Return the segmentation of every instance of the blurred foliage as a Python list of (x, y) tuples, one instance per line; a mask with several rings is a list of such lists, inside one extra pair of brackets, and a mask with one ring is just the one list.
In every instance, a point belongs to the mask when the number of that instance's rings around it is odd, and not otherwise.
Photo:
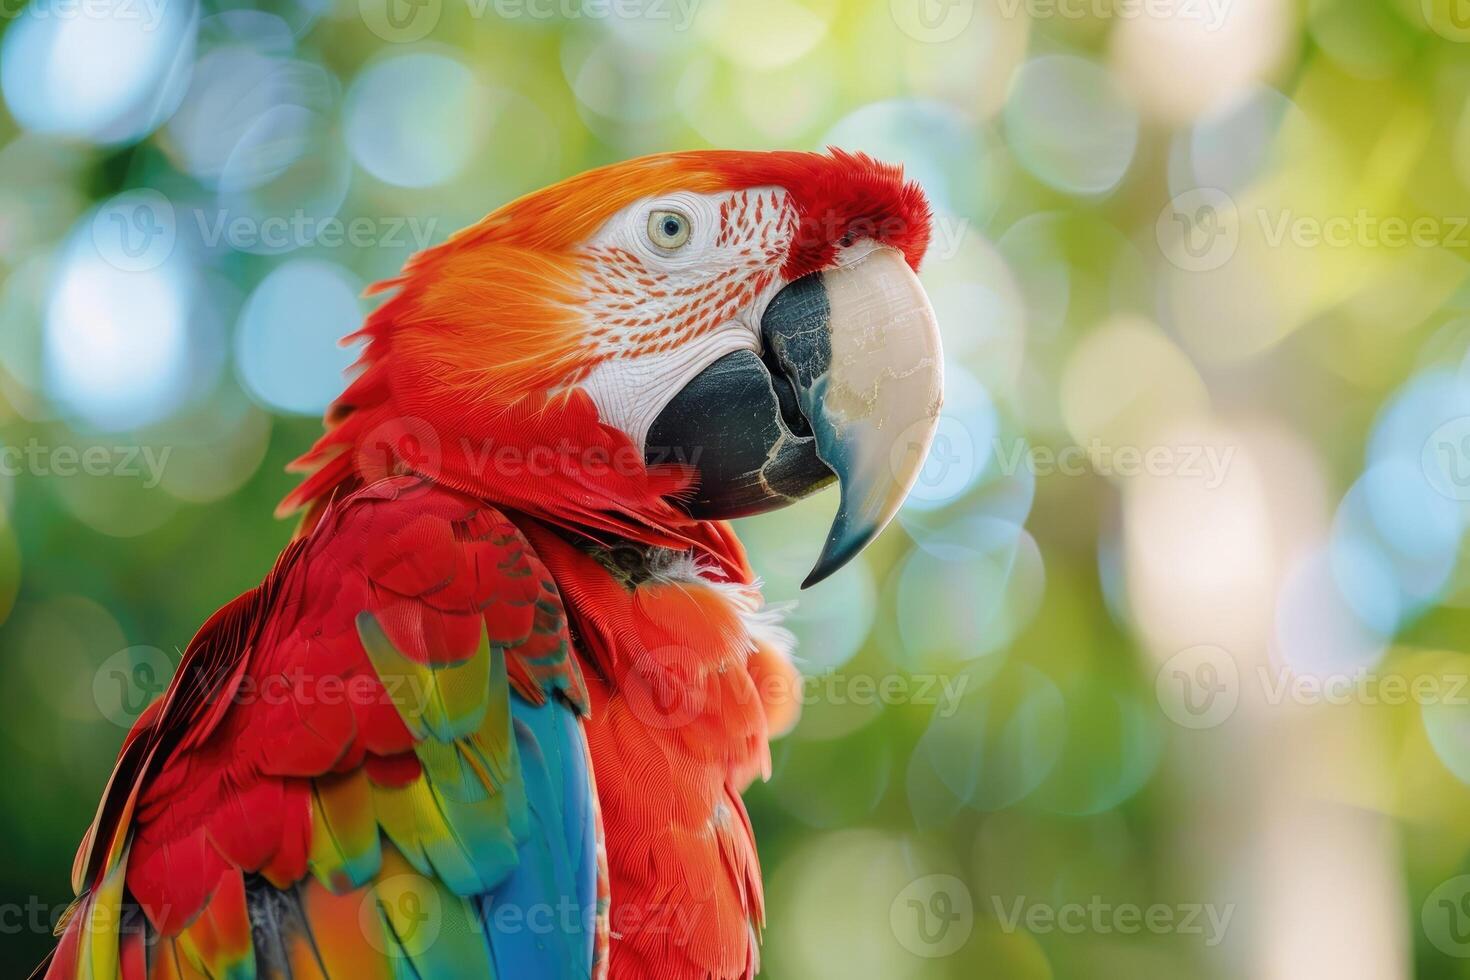
[[(772, 779), (749, 794), (769, 886), (765, 977), (1470, 978), (1470, 581), (1461, 549), (1470, 498), (1470, 30), (1463, 0), (563, 0), (283, 0), (254, 7), (190, 0), (40, 0), (0, 24), (0, 728), (8, 775), (0, 786), (0, 963), (15, 976), (48, 948), (44, 924), (66, 905), (68, 867), (127, 726), (201, 621), (265, 572), (291, 530), (270, 515), (352, 356), (335, 345), (369, 308), (360, 288), (509, 198), (604, 161), (693, 146), (855, 148), (903, 162), (936, 202), (936, 235), (924, 273), (946, 337), (948, 400), (935, 452), (899, 522), (859, 564), (805, 595), (791, 616), (808, 682), (804, 721), (775, 748)], [(823, 497), (740, 526), (772, 601), (793, 599), (835, 502)]]

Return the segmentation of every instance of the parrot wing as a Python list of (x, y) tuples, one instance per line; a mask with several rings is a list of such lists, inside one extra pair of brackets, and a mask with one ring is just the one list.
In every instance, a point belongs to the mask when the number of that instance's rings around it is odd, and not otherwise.
[(605, 973), (607, 886), (600, 825), (582, 721), (588, 699), (570, 647), (566, 615), (551, 577), (515, 523), (483, 502), (410, 477), (381, 481), (332, 506), (310, 534), (291, 544), (262, 585), (219, 610), (190, 645), (168, 690), (134, 725), (72, 874), (79, 897), (64, 922), (47, 978), (291, 978), (319, 980), (464, 977), (586, 978)]

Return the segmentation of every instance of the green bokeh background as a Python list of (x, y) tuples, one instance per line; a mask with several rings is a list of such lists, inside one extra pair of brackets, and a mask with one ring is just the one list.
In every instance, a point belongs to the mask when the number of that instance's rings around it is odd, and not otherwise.
[[(359, 286), (392, 273), (414, 249), (399, 236), (340, 246), (307, 239), (267, 253), (191, 239), (189, 214), (291, 214), (386, 224), (417, 217), (435, 242), (514, 196), (600, 163), (684, 147), (859, 148), (906, 163), (937, 203), (939, 235), (924, 270), (949, 352), (950, 397), (940, 441), (909, 508), (859, 564), (804, 596), (793, 614), (808, 701), (801, 725), (775, 746), (772, 779), (748, 793), (769, 888), (764, 976), (776, 978), (1444, 978), (1470, 975), (1470, 714), (1470, 591), (1460, 545), (1467, 519), (1459, 467), (1470, 464), (1470, 288), (1470, 14), (1463, 0), (1116, 0), (705, 0), (701, 3), (439, 2), (327, 1), (185, 8), (184, 83), (150, 123), (118, 136), (56, 115), (111, 83), (111, 73), (19, 70), (34, 11), (10, 11), (0, 43), (0, 438), (43, 455), (0, 476), (0, 971), (21, 975), (50, 945), (42, 923), (66, 905), (70, 862), (136, 706), (215, 607), (258, 582), (291, 532), (271, 511), (294, 483), (283, 467), (312, 441), (341, 364), (313, 316), (333, 280)], [(80, 248), (99, 249), (97, 208), (138, 187), (161, 191), (183, 228), (169, 262), (190, 285), (175, 334), (127, 318), (78, 360), (60, 294)], [(740, 526), (772, 602), (793, 600), (836, 503), (826, 496)], [(282, 267), (304, 275), (299, 344), (260, 332), (249, 297)], [(132, 392), (125, 372), (89, 373), (89, 357), (157, 364), (161, 336), (186, 368)], [(209, 164), (277, 104), (306, 112), (224, 168)], [(1342, 696), (1278, 694), (1280, 682), (1369, 671)], [(222, 48), (295, 65), (283, 74), (200, 67)], [(113, 471), (70, 477), (58, 451), (100, 446)], [(161, 483), (116, 471), (143, 447), (168, 454)], [(244, 79), (236, 96), (199, 106), (201, 80)], [(108, 384), (141, 420), (119, 427)], [(371, 75), (405, 56), (429, 72)], [(1390, 685), (1418, 678), (1429, 695), (1393, 696)]]

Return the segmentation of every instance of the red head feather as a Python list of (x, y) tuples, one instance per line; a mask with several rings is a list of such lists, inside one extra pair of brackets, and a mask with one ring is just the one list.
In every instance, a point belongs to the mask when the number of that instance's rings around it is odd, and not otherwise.
[[(511, 202), (438, 246), (414, 256), (400, 275), (369, 290), (393, 293), (351, 339), (367, 340), (356, 379), (327, 413), (328, 433), (292, 467), (311, 474), (281, 505), (282, 514), (325, 502), (333, 492), (408, 468), (549, 521), (671, 546), (710, 549), (732, 574), (744, 576), (743, 561), (732, 541), (688, 520), (665, 499), (684, 490), (689, 477), (676, 467), (645, 471), (639, 451), (625, 435), (599, 422), (594, 405), (575, 385), (606, 354), (591, 340), (584, 304), (589, 295), (586, 244), (617, 212), (638, 200), (679, 191), (713, 195), (765, 187), (783, 188), (794, 217), (779, 263), (779, 277), (787, 282), (833, 264), (840, 246), (862, 237), (899, 249), (916, 269), (929, 242), (930, 211), (918, 186), (903, 179), (901, 168), (835, 149), (826, 154), (791, 152), (692, 151), (647, 157), (592, 170)], [(532, 453), (557, 446), (558, 458), (545, 472), (526, 472)], [(590, 479), (586, 453), (596, 454), (598, 476)]]

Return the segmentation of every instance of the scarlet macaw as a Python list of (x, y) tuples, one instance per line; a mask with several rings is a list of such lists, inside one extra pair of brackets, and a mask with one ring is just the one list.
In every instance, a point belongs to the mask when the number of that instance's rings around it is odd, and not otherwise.
[(929, 240), (930, 208), (899, 168), (833, 149), (827, 153), (698, 151), (655, 156), (594, 170), (517, 200), (408, 263), (362, 329), (360, 371), (326, 415), (327, 433), (295, 466), (307, 475), (281, 509), (304, 514), (299, 530), (261, 585), (217, 611), (190, 644), (169, 689), (133, 726), (73, 869), (74, 902), (46, 978), (671, 978), (753, 977), (764, 911), (759, 866), (741, 791), (769, 769), (768, 738), (794, 721), (789, 635), (776, 624), (726, 518), (772, 509), (838, 480), (841, 505), (809, 583), (853, 558), (892, 517), (917, 474), (940, 411), (941, 355), (932, 311), (915, 274)]

